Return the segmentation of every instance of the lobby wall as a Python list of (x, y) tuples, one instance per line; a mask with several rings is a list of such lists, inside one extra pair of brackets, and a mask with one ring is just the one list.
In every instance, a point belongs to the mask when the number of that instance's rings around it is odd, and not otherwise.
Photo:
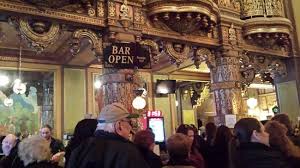
[(64, 110), (63, 117), (63, 132), (66, 133), (73, 133), (73, 130), (77, 123), (79, 121), (83, 119), (86, 111), (86, 89), (85, 70), (83, 69), (77, 69), (65, 68), (63, 72), (63, 84), (64, 88), (63, 93), (63, 112)]
[(156, 80), (160, 79), (161, 80), (166, 80), (168, 79), (168, 75), (153, 75), (153, 92), (154, 104), (153, 109), (162, 111), (164, 118), (165, 134), (166, 138), (167, 138), (172, 135), (175, 131), (175, 127), (176, 115), (175, 94), (169, 94), (168, 96), (164, 97), (157, 97), (155, 94), (155, 88)]

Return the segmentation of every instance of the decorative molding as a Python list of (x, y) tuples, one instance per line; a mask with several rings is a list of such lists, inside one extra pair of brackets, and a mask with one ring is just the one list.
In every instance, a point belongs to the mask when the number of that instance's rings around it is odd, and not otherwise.
[(53, 23), (42, 21), (34, 20), (30, 20), (22, 18), (11, 17), (10, 19), (9, 17), (9, 22), (15, 26), (20, 33), (21, 37), (28, 41), (29, 42), (29, 46), (33, 48), (39, 52), (41, 52), (50, 45), (54, 43), (58, 38), (60, 34), (60, 27), (58, 23), (52, 22)]
[(216, 66), (216, 63), (215, 56), (209, 49), (205, 48), (198, 48), (195, 53), (194, 56), (193, 61), (194, 59), (194, 63), (197, 69), (198, 69), (200, 64), (202, 63), (200, 62), (205, 62), (207, 64), (208, 68), (210, 68), (211, 71), (215, 71), (214, 70)]
[(104, 18), (102, 19), (94, 17), (86, 16), (84, 16), (80, 14), (68, 13), (64, 11), (55, 10), (51, 9), (44, 10), (40, 10), (33, 6), (30, 6), (18, 3), (5, 1), (0, 1), (0, 10), (3, 11), (11, 12), (15, 13), (32, 15), (36, 16), (40, 16), (49, 18), (62, 20), (72, 22), (82, 23), (85, 24), (99, 26), (105, 26)]
[[(186, 34), (190, 34), (201, 31), (206, 33), (212, 30), (215, 25), (216, 25), (219, 13), (219, 9), (215, 3), (211, 1), (181, 1), (171, 0), (167, 1), (163, 0), (158, 0), (154, 1), (147, 1), (147, 8), (149, 9), (148, 14), (154, 24), (155, 25), (159, 24), (164, 26), (159, 27), (166, 29), (164, 30), (170, 29), (176, 32)], [(160, 22), (156, 24), (155, 23), (155, 22)]]
[(152, 60), (153, 63), (156, 64), (158, 63), (160, 54), (159, 49), (159, 47), (157, 43), (152, 40), (146, 39), (148, 40), (144, 40), (139, 42), (141, 45), (150, 47), (150, 54), (151, 54), (150, 56)]
[(92, 31), (87, 29), (78, 29), (80, 30), (76, 30), (73, 34), (73, 38), (71, 44), (71, 50), (70, 50), (73, 56), (79, 53), (80, 51), (80, 40), (84, 39), (82, 38), (87, 38), (89, 39), (92, 46), (91, 48), (94, 53), (95, 53), (95, 57), (96, 57), (99, 59), (103, 54), (102, 38), (100, 37), (98, 37), (98, 35)]
[(171, 63), (176, 64), (178, 66), (182, 63), (187, 59), (188, 59), (190, 54), (191, 50), (190, 46), (189, 46), (185, 44), (174, 43), (170, 42), (166, 42), (165, 46), (165, 52), (169, 55)]

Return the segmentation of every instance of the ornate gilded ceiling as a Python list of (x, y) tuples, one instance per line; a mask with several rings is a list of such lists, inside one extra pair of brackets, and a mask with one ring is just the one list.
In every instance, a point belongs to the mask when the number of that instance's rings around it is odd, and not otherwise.
[(290, 20), (284, 16), (284, 6), (281, 0), (252, 1), (246, 0), (168, 0), (117, 0), (111, 1), (97, 0), (63, 0), (59, 1), (23, 0), (0, 0), (1, 25), (0, 30), (0, 53), (3, 59), (12, 59), (17, 56), (20, 36), (25, 49), (24, 57), (31, 61), (68, 65), (89, 66), (95, 64), (101, 64), (103, 47), (112, 42), (118, 41), (137, 42), (150, 49), (152, 64), (152, 71), (169, 72), (193, 65), (198, 69), (204, 61), (212, 72), (216, 72), (220, 57), (227, 56), (241, 57), (242, 53), (246, 52), (250, 58), (265, 57), (277, 60), (288, 57), (292, 51), (293, 42), (291, 37), (293, 28)]

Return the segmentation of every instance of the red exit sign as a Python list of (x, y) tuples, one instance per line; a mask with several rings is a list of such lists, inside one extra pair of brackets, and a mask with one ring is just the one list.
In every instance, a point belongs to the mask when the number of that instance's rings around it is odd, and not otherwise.
[(154, 110), (156, 111), (148, 111), (147, 113), (147, 117), (162, 117), (162, 112), (158, 110)]

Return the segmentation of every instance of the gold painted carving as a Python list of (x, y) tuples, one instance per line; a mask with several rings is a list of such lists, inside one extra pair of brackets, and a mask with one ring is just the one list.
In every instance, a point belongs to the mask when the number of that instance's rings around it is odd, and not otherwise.
[(159, 48), (158, 44), (152, 40), (147, 40), (149, 39), (145, 40), (144, 40), (140, 42), (140, 44), (146, 46), (150, 47), (150, 56), (154, 64), (157, 64), (159, 60), (159, 54), (160, 56)]
[(249, 18), (259, 16), (283, 16), (284, 13), (283, 8), (282, 0), (243, 0), (241, 1), (242, 11), (242, 17), (245, 18)]
[(82, 40), (84, 38), (88, 38), (90, 41), (92, 46), (91, 48), (93, 52), (94, 52), (96, 57), (99, 59), (103, 54), (102, 38), (98, 37), (97, 34), (90, 30), (86, 29), (78, 29), (80, 30), (76, 30), (73, 34), (73, 38), (71, 44), (71, 52), (74, 56), (80, 52), (80, 40)]
[(10, 17), (12, 18), (9, 19), (12, 24), (14, 24), (21, 34), (21, 37), (25, 39), (30, 43), (28, 44), (39, 52), (41, 52), (55, 41), (59, 37), (60, 33), (60, 25), (54, 22), (52, 23), (46, 23), (42, 21), (33, 21), (22, 18), (19, 19)]
[(120, 8), (120, 16), (121, 20), (130, 20), (129, 11), (128, 3), (127, 0), (123, 0), (123, 3)]
[(249, 18), (255, 16), (253, 17), (258, 16), (264, 16), (264, 1), (262, 0), (243, 0), (241, 1), (241, 5), (242, 17), (245, 18)]
[(269, 16), (283, 16), (283, 7), (282, 0), (265, 0), (266, 15)]
[(218, 0), (218, 5), (221, 7), (232, 8), (237, 11), (240, 11), (240, 3), (236, 0)]
[(228, 30), (228, 36), (229, 34), (228, 39), (230, 44), (233, 45), (237, 45), (237, 38), (236, 31), (233, 24), (231, 24), (230, 28)]
[(110, 1), (108, 1), (108, 6), (109, 10), (108, 8), (109, 13), (109, 17), (115, 17), (116, 15), (116, 10), (115, 3)]
[(92, 25), (103, 26), (105, 25), (103, 19), (95, 18), (87, 16), (83, 16), (82, 14), (70, 13), (64, 12), (66, 11), (52, 10), (40, 10), (33, 6), (26, 6), (23, 4), (13, 2), (1, 1), (0, 2), (0, 10), (12, 12), (17, 13), (33, 15), (63, 20), (73, 22), (83, 23)]
[(209, 49), (205, 48), (198, 48), (195, 53), (194, 56), (194, 63), (197, 69), (198, 69), (200, 64), (204, 61), (211, 70), (214, 71), (214, 69), (216, 66), (215, 55), (213, 54), (212, 53)]
[(104, 17), (105, 12), (104, 11), (104, 5), (102, 1), (100, 0), (98, 0), (97, 3), (97, 13), (99, 17)]
[(172, 63), (177, 65), (178, 66), (186, 60), (189, 56), (191, 50), (190, 46), (182, 44), (169, 42), (166, 42), (165, 46), (165, 50), (168, 55), (169, 55), (171, 62)]
[(149, 10), (148, 14), (152, 20), (156, 28), (161, 28), (165, 30), (169, 29), (179, 33), (189, 34), (196, 33), (203, 31), (207, 33), (212, 30), (212, 29), (216, 24), (219, 12), (216, 4), (211, 1), (190, 1), (186, 2), (173, 0), (168, 1), (162, 0), (154, 1), (146, 2)]

